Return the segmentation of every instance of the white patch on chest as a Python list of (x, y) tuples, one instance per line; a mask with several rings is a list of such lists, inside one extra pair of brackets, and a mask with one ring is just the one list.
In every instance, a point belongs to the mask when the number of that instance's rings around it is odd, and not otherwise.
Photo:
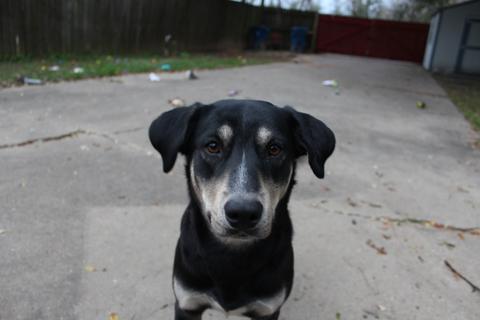
[(173, 283), (173, 287), (176, 298), (181, 309), (193, 311), (201, 307), (208, 307), (223, 312), (227, 315), (243, 315), (247, 312), (254, 312), (260, 316), (267, 316), (272, 314), (280, 308), (286, 299), (286, 291), (284, 287), (276, 294), (272, 296), (259, 298), (248, 304), (234, 310), (224, 310), (216, 300), (210, 295), (187, 288), (181, 284), (178, 280), (174, 278)]

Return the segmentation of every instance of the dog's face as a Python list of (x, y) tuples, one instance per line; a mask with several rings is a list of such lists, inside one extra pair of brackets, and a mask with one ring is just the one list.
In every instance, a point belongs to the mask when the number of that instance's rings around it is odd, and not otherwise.
[(195, 105), (166, 112), (154, 121), (150, 129), (150, 138), (154, 146), (161, 154), (164, 161), (164, 170), (168, 171), (173, 167), (178, 151), (187, 156), (187, 172), (190, 189), (195, 200), (201, 209), (204, 218), (213, 233), (223, 242), (247, 242), (268, 237), (271, 231), (278, 204), (288, 193), (292, 185), (296, 159), (308, 152), (310, 165), (317, 176), (323, 177), (323, 164), (333, 151), (335, 143), (333, 133), (320, 121), (308, 115), (296, 111), (289, 107), (279, 108), (266, 102), (246, 100), (225, 100), (209, 105)]
[(191, 152), (188, 171), (192, 188), (206, 218), (215, 234), (224, 238), (250, 239), (267, 237), (270, 232), (276, 207), (279, 201), (285, 194), (292, 178), (295, 155), (295, 147), (289, 129), (287, 114), (282, 112), (271, 106), (253, 106), (246, 104), (227, 104), (220, 106), (210, 106), (199, 118), (192, 137), (192, 143), (189, 148)]

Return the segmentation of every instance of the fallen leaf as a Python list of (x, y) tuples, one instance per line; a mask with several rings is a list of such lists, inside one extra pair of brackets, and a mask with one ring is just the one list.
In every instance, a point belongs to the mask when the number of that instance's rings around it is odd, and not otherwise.
[(382, 178), (384, 175), (382, 172), (376, 171), (375, 170), (375, 175), (380, 178)]
[(338, 311), (336, 314), (336, 320), (341, 320), (341, 315)]
[(170, 99), (168, 100), (169, 104), (175, 107), (184, 107), (186, 104), (184, 100), (179, 98), (173, 98), (175, 99)]
[(454, 249), (456, 246), (453, 244), (446, 241), (442, 241), (444, 242), (440, 243), (440, 245), (445, 246), (450, 249)]
[(96, 270), (96, 268), (94, 266), (90, 265), (86, 265), (85, 267), (85, 271), (88, 272), (95, 272)]
[(457, 189), (457, 191), (465, 193), (469, 193), (469, 191), (467, 189), (463, 188), (460, 186), (458, 186)]
[(426, 103), (423, 101), (417, 101), (416, 104), (417, 108), (421, 109), (425, 109), (426, 107)]
[(359, 206), (358, 205), (357, 203), (350, 198), (347, 198), (347, 202), (350, 206), (355, 207)]
[(117, 314), (115, 313), (110, 313), (108, 320), (119, 320), (119, 318)]
[(462, 240), (465, 240), (463, 233), (459, 232), (461, 233), (458, 233), (458, 237)]
[(445, 225), (440, 223), (435, 222), (433, 223), (433, 227), (434, 227), (438, 229), (444, 229), (445, 227)]
[(382, 208), (382, 205), (374, 203), (368, 202), (370, 203), (368, 203), (370, 207), (377, 208)]
[(472, 230), (474, 231), (470, 231), (470, 234), (478, 236), (480, 236), (480, 230)]
[(375, 245), (371, 239), (367, 240), (366, 244), (372, 248), (376, 250), (379, 255), (386, 255), (387, 253), (384, 247), (379, 247)]
[(425, 225), (423, 226), (428, 227), (433, 227), (433, 223), (430, 221), (426, 221), (422, 223)]
[(364, 318), (369, 317), (367, 316), (371, 316), (376, 319), (379, 319), (379, 316), (377, 312), (376, 311), (366, 310), (366, 309), (362, 311), (365, 313)]

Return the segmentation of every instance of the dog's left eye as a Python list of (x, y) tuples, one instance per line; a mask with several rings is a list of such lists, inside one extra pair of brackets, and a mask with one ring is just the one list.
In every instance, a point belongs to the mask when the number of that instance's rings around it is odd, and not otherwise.
[(220, 145), (216, 142), (214, 141), (210, 141), (210, 142), (206, 144), (206, 149), (208, 153), (212, 154), (216, 154), (220, 153), (222, 149)]
[(269, 144), (267, 147), (267, 151), (270, 157), (271, 156), (278, 156), (282, 151), (281, 147), (279, 145), (275, 144)]

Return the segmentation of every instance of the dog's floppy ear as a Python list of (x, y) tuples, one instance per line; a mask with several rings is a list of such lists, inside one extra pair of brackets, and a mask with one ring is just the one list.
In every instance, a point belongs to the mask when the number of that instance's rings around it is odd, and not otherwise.
[(152, 122), (149, 129), (149, 138), (154, 148), (161, 154), (163, 162), (163, 168), (164, 172), (169, 172), (174, 166), (178, 152), (182, 152), (182, 147), (186, 141), (192, 118), (195, 112), (201, 105), (200, 102), (188, 107), (181, 107), (165, 112)]
[(298, 156), (308, 154), (308, 159), (311, 169), (318, 178), (324, 178), (324, 165), (328, 157), (333, 153), (335, 146), (335, 137), (332, 131), (321, 121), (305, 113), (299, 112), (288, 106), (283, 108), (291, 114), (293, 121), (294, 133), (298, 149)]

